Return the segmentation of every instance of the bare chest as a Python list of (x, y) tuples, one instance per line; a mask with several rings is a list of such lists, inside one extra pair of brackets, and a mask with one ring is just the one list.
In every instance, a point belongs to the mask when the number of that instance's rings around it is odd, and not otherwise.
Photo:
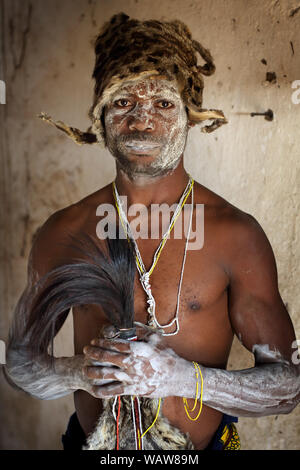
[[(228, 316), (227, 305), (227, 277), (211, 254), (209, 249), (197, 250), (187, 250), (185, 260), (184, 256), (185, 244), (184, 240), (169, 239), (163, 249), (150, 276), (151, 291), (155, 301), (155, 313), (158, 323), (163, 326), (171, 323), (176, 317), (178, 322), (178, 334), (165, 337), (167, 343), (179, 354), (188, 359), (220, 365), (224, 363), (232, 341), (232, 332)], [(102, 312), (96, 306), (86, 306), (83, 311), (79, 308), (73, 309), (74, 317), (75, 347), (78, 352), (95, 337), (95, 333), (107, 322)], [(134, 304), (135, 320), (146, 325), (149, 317), (146, 291), (143, 288), (137, 270), (134, 285)], [(149, 271), (152, 265), (154, 253), (160, 240), (138, 240), (138, 245), (146, 270)], [(175, 333), (177, 324), (173, 323), (170, 327), (164, 328), (165, 333)]]

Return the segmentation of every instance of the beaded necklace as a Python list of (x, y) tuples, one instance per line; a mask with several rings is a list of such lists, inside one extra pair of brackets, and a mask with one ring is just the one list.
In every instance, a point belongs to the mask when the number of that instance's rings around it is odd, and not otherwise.
[[(175, 331), (170, 333), (161, 333), (165, 336), (172, 336), (178, 334), (180, 328), (178, 319), (179, 311), (179, 302), (186, 256), (192, 222), (194, 201), (193, 196), (193, 188), (194, 182), (193, 178), (189, 174), (189, 180), (174, 213), (167, 230), (163, 236), (161, 241), (155, 253), (151, 267), (147, 273), (137, 244), (132, 234), (131, 228), (123, 208), (122, 202), (118, 193), (115, 182), (113, 182), (113, 193), (120, 220), (123, 226), (124, 232), (129, 234), (130, 239), (133, 241), (136, 255), (136, 265), (140, 275), (140, 281), (143, 288), (146, 293), (148, 306), (147, 311), (149, 316), (147, 322), (149, 326), (157, 327), (163, 329), (170, 327), (175, 323)], [(179, 284), (178, 288), (176, 312), (174, 318), (168, 324), (162, 325), (157, 321), (155, 310), (156, 304), (151, 290), (150, 277), (157, 263), (162, 250), (173, 227), (182, 210), (183, 207), (190, 193), (191, 193), (191, 202), (192, 208), (189, 223), (188, 233), (186, 239), (185, 247)]]

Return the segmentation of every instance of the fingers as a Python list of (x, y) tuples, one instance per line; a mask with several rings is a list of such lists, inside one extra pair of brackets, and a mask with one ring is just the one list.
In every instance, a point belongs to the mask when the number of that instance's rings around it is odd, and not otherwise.
[(93, 386), (92, 389), (92, 394), (97, 398), (101, 398), (103, 399), (125, 394), (124, 392), (125, 388), (125, 386), (119, 383), (115, 383), (110, 385), (104, 386)]
[[(145, 341), (149, 338), (148, 337), (154, 334), (156, 334), (162, 337), (163, 330), (159, 328), (154, 328), (139, 322), (134, 322), (134, 326), (136, 327), (136, 333), (139, 341)], [(106, 339), (112, 339), (117, 338), (120, 332), (118, 328), (112, 325), (107, 325), (103, 327), (101, 331), (101, 335)]]
[(157, 333), (153, 333), (148, 339), (148, 343), (150, 343), (155, 346), (160, 347), (165, 347), (164, 340), (163, 336), (161, 334)]
[(138, 395), (148, 397), (154, 397), (158, 398), (160, 396), (155, 393), (155, 387), (148, 387), (144, 389), (139, 389), (134, 385), (130, 385), (118, 383), (114, 383), (104, 386), (93, 386), (92, 391), (93, 395), (97, 398), (105, 399), (110, 398), (117, 396), (127, 395), (130, 396)]
[(115, 326), (111, 325), (107, 325), (102, 328), (101, 334), (104, 338), (111, 339), (117, 337), (119, 333), (119, 331)]
[(96, 398), (112, 398), (120, 395), (120, 396), (124, 395), (133, 396), (137, 395), (147, 397), (158, 398), (162, 397), (156, 392), (156, 388), (154, 386), (150, 387), (138, 387), (135, 385), (128, 384), (124, 384), (119, 382), (114, 382), (107, 385), (101, 385), (103, 386), (94, 385), (92, 388), (92, 395)]
[(128, 374), (121, 370), (115, 368), (105, 367), (85, 366), (83, 369), (84, 374), (90, 379), (98, 380), (103, 381), (117, 381), (125, 383), (131, 383), (131, 380)]
[(132, 342), (118, 339), (108, 340), (110, 339), (97, 338), (93, 339), (90, 346), (85, 346), (83, 351), (87, 360), (87, 365), (97, 366), (95, 365), (108, 366), (113, 365), (122, 369), (127, 369), (127, 373), (135, 374), (135, 370), (130, 369), (142, 360), (142, 365), (148, 362), (153, 355), (166, 348), (163, 337), (158, 333), (153, 333), (153, 330), (149, 331), (148, 327), (144, 332), (143, 325), (141, 329), (147, 341), (134, 341)]
[[(156, 338), (156, 342), (159, 342), (159, 337), (162, 342), (163, 338), (162, 336), (163, 330), (159, 328), (154, 328), (139, 322), (133, 322), (136, 329), (136, 334), (139, 341), (155, 341), (154, 338)], [(98, 337), (91, 341), (92, 345), (94, 340), (96, 345), (100, 341), (104, 341), (108, 340), (114, 342), (124, 343), (128, 343), (128, 340), (123, 340), (118, 338), (120, 331), (118, 328), (112, 325), (107, 325), (102, 328), (100, 338)]]
[[(114, 396), (131, 395), (138, 395), (137, 391), (138, 391), (135, 386), (127, 385), (119, 383), (114, 383), (109, 385), (103, 386), (94, 386), (92, 387), (92, 391), (93, 395), (97, 398), (103, 398), (101, 399), (116, 397)], [(151, 395), (151, 391), (149, 390), (148, 392), (150, 397)], [(148, 396), (146, 393), (144, 396)]]
[(163, 349), (165, 347), (164, 338), (162, 334), (163, 330), (159, 328), (153, 328), (138, 322), (135, 322), (138, 339), (139, 341), (143, 341), (151, 344), (158, 347), (159, 349)]
[(161, 336), (161, 333), (164, 331), (160, 329), (154, 329), (154, 328), (139, 322), (134, 322), (134, 323), (136, 327), (136, 331), (138, 339), (138, 340), (142, 341), (146, 341), (153, 335), (157, 334)]
[[(134, 325), (136, 328), (137, 335), (139, 340), (142, 340), (150, 334), (152, 334), (154, 330), (153, 328), (146, 325), (138, 322), (134, 322)], [(118, 328), (112, 325), (106, 325), (102, 328), (101, 332), (101, 336), (107, 339), (111, 339), (118, 338), (120, 331)]]
[(138, 322), (135, 322), (136, 330), (137, 337), (139, 341), (144, 341), (153, 333), (153, 329), (149, 327), (148, 326)]
[(95, 361), (102, 364), (111, 364), (121, 368), (123, 367), (123, 362), (127, 355), (128, 354), (120, 353), (114, 350), (107, 350), (99, 347), (91, 346), (85, 346), (83, 350), (86, 357), (90, 362)]
[(130, 353), (130, 345), (128, 341), (117, 339), (112, 340), (108, 339), (98, 338), (96, 338), (91, 341), (92, 345), (109, 351), (122, 353), (126, 354)]

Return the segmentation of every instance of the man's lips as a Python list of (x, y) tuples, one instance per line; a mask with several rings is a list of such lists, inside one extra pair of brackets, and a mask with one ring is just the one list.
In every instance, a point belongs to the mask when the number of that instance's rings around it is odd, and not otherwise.
[(159, 148), (160, 144), (154, 142), (144, 141), (131, 141), (126, 143), (125, 142), (125, 147), (129, 150), (139, 154), (146, 154), (150, 152)]

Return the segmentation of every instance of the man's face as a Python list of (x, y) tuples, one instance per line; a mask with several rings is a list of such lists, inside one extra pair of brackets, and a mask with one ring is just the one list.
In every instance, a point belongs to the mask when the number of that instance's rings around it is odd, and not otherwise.
[(106, 144), (110, 152), (116, 159), (120, 167), (131, 177), (139, 175), (157, 176), (164, 174), (177, 167), (185, 147), (188, 130), (188, 122), (186, 110), (178, 90), (177, 83), (162, 79), (153, 79), (145, 78), (137, 81), (125, 82), (111, 98), (105, 109), (105, 130)]

